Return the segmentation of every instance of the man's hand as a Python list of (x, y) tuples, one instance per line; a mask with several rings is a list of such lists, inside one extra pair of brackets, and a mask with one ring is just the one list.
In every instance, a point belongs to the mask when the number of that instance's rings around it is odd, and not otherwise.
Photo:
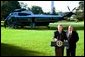
[(55, 39), (54, 37), (54, 41), (57, 41), (56, 37)]

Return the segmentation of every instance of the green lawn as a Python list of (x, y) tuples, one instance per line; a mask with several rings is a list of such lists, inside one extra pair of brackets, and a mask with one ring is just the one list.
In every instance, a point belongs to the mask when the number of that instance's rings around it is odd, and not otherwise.
[[(56, 30), (31, 30), (27, 29), (29, 30), (17, 29), (12, 29), (6, 28), (6, 29), (2, 27), (1, 28), (1, 55), (9, 55), (10, 57), (10, 55), (14, 56), (18, 55), (17, 56), (21, 55), (19, 56), (55, 56), (54, 49), (54, 47), (51, 47), (50, 44), (53, 37), (53, 32)], [(80, 56), (84, 56), (84, 30), (79, 30), (77, 31), (79, 35), (79, 40), (77, 44), (77, 54), (75, 55)]]

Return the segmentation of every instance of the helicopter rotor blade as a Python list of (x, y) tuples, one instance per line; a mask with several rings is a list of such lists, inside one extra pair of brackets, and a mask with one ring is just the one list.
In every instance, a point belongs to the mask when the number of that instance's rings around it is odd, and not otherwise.
[(67, 7), (70, 12), (70, 9), (68, 5)]
[(73, 12), (76, 8), (76, 7), (72, 10)]

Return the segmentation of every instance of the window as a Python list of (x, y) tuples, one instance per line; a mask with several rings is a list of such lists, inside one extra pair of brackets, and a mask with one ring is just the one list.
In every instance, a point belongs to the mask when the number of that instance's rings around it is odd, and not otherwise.
[(18, 15), (23, 16), (31, 15), (32, 14), (24, 13), (18, 13)]

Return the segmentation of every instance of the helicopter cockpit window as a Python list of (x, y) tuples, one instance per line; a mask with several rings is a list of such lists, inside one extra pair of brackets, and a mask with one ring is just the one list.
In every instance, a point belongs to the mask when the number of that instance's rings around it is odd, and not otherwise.
[(18, 13), (18, 15), (23, 16), (30, 15), (32, 14), (24, 13)]

